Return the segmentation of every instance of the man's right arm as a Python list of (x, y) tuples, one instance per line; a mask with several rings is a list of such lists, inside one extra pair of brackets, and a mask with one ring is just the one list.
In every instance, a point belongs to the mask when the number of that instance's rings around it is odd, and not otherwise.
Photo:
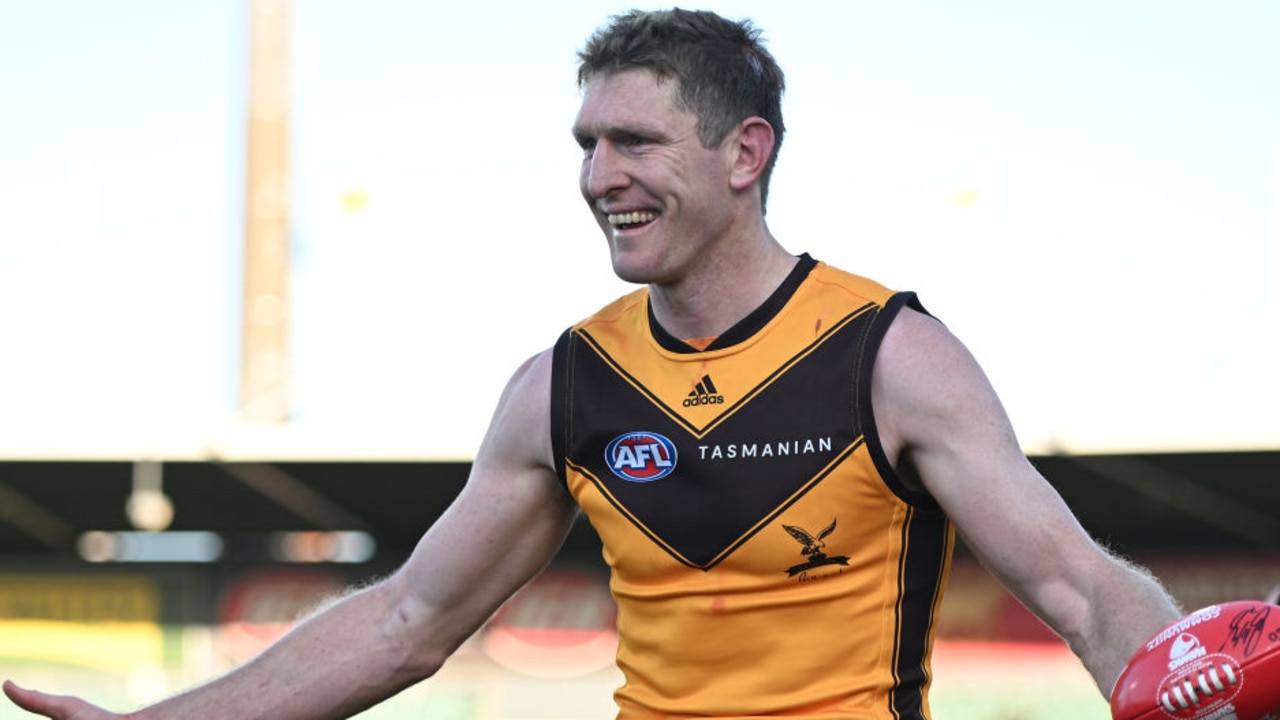
[[(553, 472), (549, 430), (550, 351), (525, 362), (505, 389), (464, 490), (440, 519), (428, 530), (407, 562), (386, 580), (347, 596), (306, 620), (255, 659), (219, 679), (127, 716), (136, 720), (219, 718), (246, 720), (257, 718), (312, 720), (348, 717), (435, 673), (451, 653), (474, 632), (512, 594), (546, 565), (562, 544), (577, 511)], [(32, 712), (63, 720), (95, 720), (119, 717), (76, 699), (34, 692), (6, 683), (5, 691), (16, 704)]]

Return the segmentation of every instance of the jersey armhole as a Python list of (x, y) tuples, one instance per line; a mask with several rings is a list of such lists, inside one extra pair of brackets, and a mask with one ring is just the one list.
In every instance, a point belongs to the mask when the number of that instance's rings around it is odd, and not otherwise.
[(926, 492), (914, 490), (903, 481), (888, 458), (880, 438), (872, 400), (872, 379), (879, 348), (891, 324), (905, 306), (932, 317), (924, 307), (914, 292), (899, 292), (891, 296), (879, 313), (864, 341), (863, 356), (866, 360), (861, 376), (857, 378), (860, 399), (858, 410), (868, 450), (876, 468), (887, 488), (903, 501), (923, 511), (942, 514), (942, 510), (933, 497)]
[(551, 383), (550, 414), (550, 426), (552, 450), (554, 457), (555, 471), (562, 485), (567, 486), (567, 478), (565, 458), (569, 444), (568, 437), (570, 431), (569, 416), (571, 382), (569, 378), (572, 366), (571, 357), (573, 345), (573, 331), (571, 327), (562, 333), (554, 347)]

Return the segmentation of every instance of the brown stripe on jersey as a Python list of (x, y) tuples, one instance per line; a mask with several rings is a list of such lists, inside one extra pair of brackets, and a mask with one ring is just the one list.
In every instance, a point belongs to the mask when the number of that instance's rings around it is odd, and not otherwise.
[[(799, 351), (787, 362), (778, 367), (755, 386), (744, 392), (741, 397), (710, 421), (701, 426), (694, 425), (675, 409), (665, 402), (651, 389), (630, 373), (586, 330), (573, 331), (573, 335), (584, 342), (620, 377), (694, 436), (701, 438), (756, 397), (775, 380), (784, 375), (852, 322), (864, 318), (867, 313), (877, 309), (876, 305), (868, 303), (853, 311), (835, 323), (813, 341)], [(861, 342), (865, 342), (868, 333), (863, 332)]]
[(670, 554), (681, 563), (691, 567), (698, 566), (684, 558), (658, 535), (645, 526), (644, 522), (633, 514), (609, 492), (606, 486), (600, 482), (598, 477), (587, 468), (568, 461), (567, 468), (581, 474), (589, 480), (599, 489), (601, 493), (618, 512), (628, 518), (635, 527), (656, 544)]
[[(690, 424), (676, 413), (654, 392), (629, 372), (588, 332), (584, 330), (573, 331), (573, 336), (585, 342), (604, 363), (629, 384), (632, 388), (645, 397), (655, 406), (662, 409), (672, 419), (682, 424), (691, 432), (696, 432), (696, 428)], [(576, 370), (575, 364), (570, 370)]]
[(899, 560), (899, 591), (895, 606), (894, 671), (895, 688), (890, 697), (890, 712), (900, 720), (928, 720), (924, 705), (925, 690), (929, 682), (929, 663), (936, 616), (949, 567), (954, 534), (952, 526), (945, 516), (909, 507), (902, 528), (902, 548)]
[(572, 329), (563, 332), (555, 344), (553, 350), (553, 367), (551, 380), (550, 423), (550, 431), (555, 469), (562, 485), (567, 483), (566, 465), (569, 427), (568, 419), (573, 401), (571, 376), (574, 364), (573, 359), (576, 343), (572, 342)]
[(864, 444), (864, 438), (858, 438), (856, 442), (851, 445), (821, 472), (767, 517), (762, 519), (756, 526), (747, 532), (735, 543), (728, 548), (707, 565), (705, 569), (709, 569), (720, 562), (765, 527), (771, 523), (811, 489), (835, 470)]
[(793, 495), (717, 555), (708, 561), (699, 562), (684, 556), (678, 548), (663, 540), (662, 536), (647, 526), (643, 520), (628, 510), (625, 504), (620, 501), (599, 478), (586, 467), (569, 462), (568, 468), (580, 474), (589, 480), (612, 506), (646, 536), (681, 564), (701, 570), (710, 570), (721, 562), (752, 537), (765, 528), (803, 496), (814, 486), (823, 480), (851, 455), (864, 445), (860, 437), (856, 442), (839, 455), (831, 464), (802, 487)]
[[(578, 467), (629, 520), (685, 564), (706, 569), (718, 563), (761, 526), (829, 476), (863, 441), (855, 394), (857, 382), (853, 372), (876, 314), (869, 303), (848, 314), (749, 391), (749, 402), (739, 402), (707, 428), (699, 432), (628, 373), (583, 330), (572, 333), (563, 352), (570, 375), (563, 376), (567, 386), (556, 390), (572, 397), (555, 423), (563, 425), (563, 458)], [(605, 452), (609, 442), (631, 431), (661, 434), (677, 448), (678, 463), (671, 475), (649, 482), (634, 482), (615, 473)], [(729, 462), (714, 455), (715, 448), (767, 448), (769, 456)], [(795, 442), (796, 451), (780, 451)], [(726, 507), (723, 497), (735, 500)]]

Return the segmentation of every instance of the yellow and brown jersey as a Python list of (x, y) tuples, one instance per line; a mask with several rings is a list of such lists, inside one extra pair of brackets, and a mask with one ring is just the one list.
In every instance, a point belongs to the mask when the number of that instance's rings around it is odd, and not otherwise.
[(616, 693), (622, 719), (678, 716), (928, 719), (929, 657), (935, 618), (950, 561), (954, 530), (932, 499), (900, 483), (878, 443), (870, 399), (872, 365), (888, 324), (911, 296), (802, 257), (794, 273), (760, 309), (700, 351), (663, 332), (649, 313), (645, 289), (629, 294), (567, 331), (556, 345), (552, 404), (553, 439), (560, 475), (601, 538), (619, 611), (619, 665), (627, 681)]

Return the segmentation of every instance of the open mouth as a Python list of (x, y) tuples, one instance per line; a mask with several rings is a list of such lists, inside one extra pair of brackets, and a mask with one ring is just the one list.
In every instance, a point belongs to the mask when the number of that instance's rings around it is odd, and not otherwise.
[(612, 227), (621, 230), (627, 230), (637, 228), (648, 224), (654, 221), (658, 217), (657, 213), (650, 211), (633, 211), (626, 213), (612, 213), (607, 215), (607, 220)]

